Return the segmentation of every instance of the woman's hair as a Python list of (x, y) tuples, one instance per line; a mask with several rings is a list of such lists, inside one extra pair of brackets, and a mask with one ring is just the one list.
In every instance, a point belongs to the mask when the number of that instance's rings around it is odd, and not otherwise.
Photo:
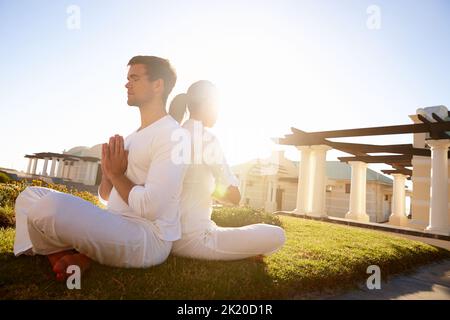
[(169, 114), (178, 122), (181, 123), (183, 119), (186, 112), (187, 104), (187, 94), (183, 93), (182, 93), (174, 97), (170, 104), (169, 110)]
[(206, 110), (202, 110), (205, 102), (207, 102), (212, 99), (215, 99), (217, 95), (217, 90), (213, 83), (209, 81), (205, 80), (201, 80), (194, 83), (188, 88), (187, 93), (181, 93), (174, 97), (170, 105), (169, 110), (169, 114), (177, 121), (181, 123), (183, 119), (187, 109), (188, 109), (190, 114), (195, 114), (202, 119), (197, 119), (203, 121), (202, 115), (204, 114)]

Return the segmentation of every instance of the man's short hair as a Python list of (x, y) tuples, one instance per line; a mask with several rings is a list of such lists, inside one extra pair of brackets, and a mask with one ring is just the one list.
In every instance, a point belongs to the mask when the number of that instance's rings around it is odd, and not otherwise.
[(147, 71), (150, 82), (151, 81), (162, 79), (164, 83), (163, 102), (165, 105), (168, 97), (176, 83), (177, 77), (176, 73), (174, 69), (170, 64), (169, 60), (154, 56), (135, 56), (128, 61), (128, 66), (136, 64), (142, 64), (146, 66)]

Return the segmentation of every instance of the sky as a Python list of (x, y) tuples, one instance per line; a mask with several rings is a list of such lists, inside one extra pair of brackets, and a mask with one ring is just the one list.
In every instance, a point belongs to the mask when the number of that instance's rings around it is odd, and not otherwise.
[[(292, 146), (277, 146), (270, 138), (289, 134), (291, 126), (310, 132), (412, 123), (408, 116), (414, 114), (419, 107), (442, 105), (450, 106), (450, 2), (445, 0), (402, 1), (326, 0), (302, 1), (214, 1), (136, 1), (98, 0), (94, 1), (0, 0), (0, 134), (1, 138), (0, 167), (26, 170), (28, 162), (23, 155), (40, 152), (62, 152), (76, 146), (91, 146), (102, 143), (115, 134), (126, 136), (140, 126), (139, 109), (127, 105), (125, 88), (128, 59), (136, 55), (155, 55), (169, 59), (177, 70), (178, 81), (169, 99), (179, 93), (185, 92), (191, 83), (203, 79), (211, 80), (220, 91), (220, 110), (218, 123), (212, 130), (220, 140), (229, 164), (237, 164), (259, 157), (266, 157), (276, 150), (285, 150), (287, 157), (298, 161), (300, 153)], [(335, 141), (381, 144), (412, 143), (412, 135), (343, 138)], [(327, 161), (346, 154), (333, 150), (327, 153)]]

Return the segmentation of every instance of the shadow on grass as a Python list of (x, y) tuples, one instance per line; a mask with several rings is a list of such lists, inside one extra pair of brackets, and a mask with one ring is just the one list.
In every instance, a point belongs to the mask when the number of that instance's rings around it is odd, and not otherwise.
[(61, 283), (55, 281), (47, 258), (42, 256), (25, 256), (15, 257), (9, 253), (1, 253), (0, 258), (0, 296), (4, 299), (260, 299), (282, 298), (276, 289), (277, 283), (267, 272), (267, 265), (263, 262), (244, 260), (228, 262), (212, 261), (202, 261), (171, 256), (166, 262), (158, 266), (145, 269), (129, 269), (108, 267), (94, 263), (91, 269), (81, 276), (81, 290), (68, 290), (65, 282)]

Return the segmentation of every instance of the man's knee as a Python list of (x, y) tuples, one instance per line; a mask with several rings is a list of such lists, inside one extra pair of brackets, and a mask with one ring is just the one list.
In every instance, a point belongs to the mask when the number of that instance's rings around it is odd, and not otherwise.
[(51, 222), (53, 224), (58, 214), (62, 212), (60, 205), (60, 193), (52, 193), (47, 193), (47, 195), (36, 201), (32, 208), (31, 207), (28, 213), (28, 221), (41, 227)]

